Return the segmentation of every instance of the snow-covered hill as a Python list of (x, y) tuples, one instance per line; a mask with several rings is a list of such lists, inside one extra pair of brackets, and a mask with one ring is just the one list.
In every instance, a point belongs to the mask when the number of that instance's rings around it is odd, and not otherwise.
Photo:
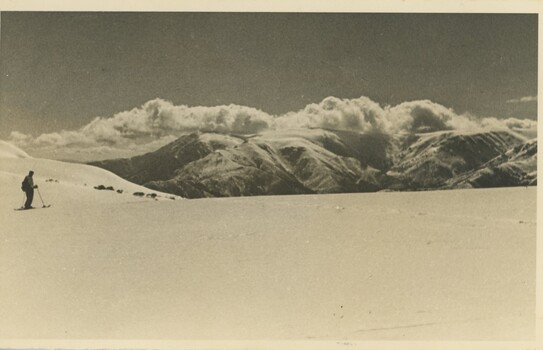
[[(133, 191), (150, 191), (95, 167), (40, 159), (0, 157), (0, 339), (247, 339), (390, 340), (529, 340), (534, 338), (535, 279), (536, 199), (535, 188), (479, 189), (424, 192), (285, 196), (192, 200), (151, 199), (133, 196)], [(29, 169), (33, 169), (42, 196), (52, 208), (14, 212), (21, 200), (20, 182)], [(92, 188), (100, 184), (125, 189), (122, 194)], [(307, 152), (314, 152), (313, 146), (306, 144)]]
[[(512, 168), (496, 164), (507, 154), (510, 159), (528, 141), (521, 135), (506, 130), (446, 131), (418, 134), (405, 134), (393, 136), (376, 132), (370, 133), (317, 129), (294, 129), (269, 131), (254, 135), (225, 135), (210, 133), (196, 133), (183, 136), (174, 142), (154, 152), (129, 159), (111, 160), (93, 163), (123, 177), (152, 189), (174, 193), (188, 198), (285, 194), (372, 192), (386, 189), (399, 190), (413, 190), (464, 187), (522, 186), (535, 182), (535, 155), (530, 169), (516, 167), (514, 176), (501, 176), (499, 171), (486, 172), (486, 180), (469, 180), (465, 175), (474, 172), (492, 159), (496, 159), (493, 164), (500, 169)], [(529, 141), (532, 148), (538, 149), (536, 143)], [(529, 170), (530, 176), (523, 170)]]
[[(0, 150), (0, 180), (2, 184), (0, 194), (3, 203), (10, 205), (14, 208), (22, 206), (24, 194), (21, 190), (21, 183), (30, 170), (34, 171), (34, 183), (39, 186), (40, 193), (35, 193), (33, 206), (38, 207), (42, 206), (39, 195), (42, 195), (45, 204), (53, 203), (61, 209), (77, 210), (82, 201), (99, 204), (103, 202), (120, 203), (153, 199), (164, 200), (179, 197), (164, 193), (150, 190), (142, 186), (129, 182), (110, 172), (100, 168), (88, 165), (27, 157), (23, 151), (8, 143), (2, 142)], [(112, 190), (96, 190), (100, 185), (114, 189)], [(143, 196), (135, 196), (134, 193), (143, 193)], [(153, 193), (157, 196), (148, 197)]]
[(13, 145), (7, 142), (0, 140), (0, 158), (30, 158), (30, 157), (27, 153)]

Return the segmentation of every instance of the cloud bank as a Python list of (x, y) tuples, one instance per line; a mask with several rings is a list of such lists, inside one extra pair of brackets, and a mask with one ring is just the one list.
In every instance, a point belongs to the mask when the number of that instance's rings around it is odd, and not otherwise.
[(512, 99), (505, 101), (508, 103), (522, 103), (533, 102), (537, 101), (537, 96), (527, 96), (516, 99)]
[(344, 129), (365, 132), (375, 131), (392, 134), (403, 133), (419, 133), (449, 130), (498, 129), (509, 129), (529, 136), (536, 135), (537, 123), (532, 120), (511, 118), (507, 119), (487, 118), (478, 118), (468, 114), (457, 114), (451, 109), (428, 100), (411, 101), (392, 106), (382, 106), (366, 97), (351, 99), (341, 99), (334, 97), (328, 97), (319, 103), (308, 104), (303, 110), (274, 116), (254, 108), (232, 104), (212, 107), (176, 105), (168, 101), (156, 99), (147, 102), (140, 107), (118, 113), (110, 117), (97, 117), (88, 124), (77, 130), (64, 130), (35, 137), (15, 131), (11, 133), (9, 141), (31, 153), (40, 153), (59, 158), (54, 154), (63, 153), (67, 158), (84, 159), (95, 157), (100, 159), (139, 154), (154, 150), (172, 141), (182, 134), (199, 130), (223, 133), (252, 134), (274, 129), (317, 128)]

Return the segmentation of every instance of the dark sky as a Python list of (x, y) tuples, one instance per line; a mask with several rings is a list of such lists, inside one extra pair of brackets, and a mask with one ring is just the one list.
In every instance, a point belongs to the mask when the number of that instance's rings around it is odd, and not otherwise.
[(97, 116), (107, 116), (136, 107), (156, 97), (191, 106), (199, 105), (238, 104), (254, 107), (272, 114), (298, 110), (310, 103), (319, 102), (325, 97), (353, 98), (367, 96), (383, 105), (418, 99), (428, 99), (452, 108), (459, 113), (467, 111), (479, 116), (536, 118), (536, 102), (507, 104), (508, 100), (537, 95), (537, 15), (447, 14), (380, 14), (238, 13), (71, 13), (3, 12), (1, 16), (0, 87), (0, 137), (5, 138), (13, 130), (33, 134), (78, 128)]

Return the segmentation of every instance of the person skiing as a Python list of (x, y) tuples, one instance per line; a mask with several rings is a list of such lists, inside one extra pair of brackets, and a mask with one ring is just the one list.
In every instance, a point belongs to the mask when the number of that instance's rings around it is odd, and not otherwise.
[(24, 205), (24, 209), (30, 209), (33, 207), (31, 206), (33, 199), (34, 193), (34, 189), (39, 187), (36, 185), (34, 185), (33, 179), (33, 175), (34, 173), (31, 169), (28, 174), (24, 179), (22, 183), (22, 190), (25, 192), (26, 196), (26, 201)]

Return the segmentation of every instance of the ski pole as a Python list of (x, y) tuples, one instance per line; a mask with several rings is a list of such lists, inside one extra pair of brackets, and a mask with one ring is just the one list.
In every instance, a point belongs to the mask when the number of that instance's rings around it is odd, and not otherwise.
[(26, 194), (23, 194), (23, 199), (21, 207), (22, 209), (24, 207), (26, 196)]
[(45, 205), (40, 192), (38, 187), (37, 190), (37, 191), (39, 195), (40, 199), (42, 202), (43, 207), (46, 207), (46, 205)]

